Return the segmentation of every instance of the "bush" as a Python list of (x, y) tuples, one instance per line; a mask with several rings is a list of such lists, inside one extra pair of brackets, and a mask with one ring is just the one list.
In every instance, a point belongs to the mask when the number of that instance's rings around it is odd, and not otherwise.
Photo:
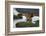
[(37, 20), (35, 24), (36, 27), (39, 26), (39, 20)]
[(22, 16), (19, 16), (13, 15), (13, 19), (22, 19)]

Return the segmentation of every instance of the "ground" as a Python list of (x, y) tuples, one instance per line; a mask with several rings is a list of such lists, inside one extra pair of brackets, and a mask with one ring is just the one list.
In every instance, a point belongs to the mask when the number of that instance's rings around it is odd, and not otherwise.
[(39, 25), (39, 21), (38, 19), (34, 25), (32, 22), (20, 22), (16, 23), (16, 27), (38, 27)]

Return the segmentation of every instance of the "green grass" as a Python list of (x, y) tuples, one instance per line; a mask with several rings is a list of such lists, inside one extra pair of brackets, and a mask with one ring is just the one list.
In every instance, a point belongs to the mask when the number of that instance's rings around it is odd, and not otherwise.
[(31, 22), (20, 22), (16, 23), (16, 27), (38, 27), (39, 25), (39, 21), (35, 21), (37, 22), (34, 24)]

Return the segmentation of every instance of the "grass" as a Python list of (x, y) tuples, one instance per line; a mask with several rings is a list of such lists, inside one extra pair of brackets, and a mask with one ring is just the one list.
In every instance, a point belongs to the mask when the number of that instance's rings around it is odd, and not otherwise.
[(39, 22), (38, 19), (34, 25), (32, 22), (20, 22), (16, 23), (16, 27), (38, 27), (39, 26)]

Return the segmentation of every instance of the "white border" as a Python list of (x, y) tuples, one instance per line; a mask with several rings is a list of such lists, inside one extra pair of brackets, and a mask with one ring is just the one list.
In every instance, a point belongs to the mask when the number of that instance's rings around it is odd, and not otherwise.
[[(26, 5), (10, 5), (10, 32), (22, 31), (31, 31), (42, 30), (42, 6), (36, 6), (28, 5), (30, 6)], [(13, 8), (30, 8), (35, 9), (33, 8), (38, 9), (39, 9), (39, 18), (40, 22), (39, 25), (41, 26), (37, 27), (31, 27), (27, 28), (29, 27), (25, 28), (13, 28)]]

